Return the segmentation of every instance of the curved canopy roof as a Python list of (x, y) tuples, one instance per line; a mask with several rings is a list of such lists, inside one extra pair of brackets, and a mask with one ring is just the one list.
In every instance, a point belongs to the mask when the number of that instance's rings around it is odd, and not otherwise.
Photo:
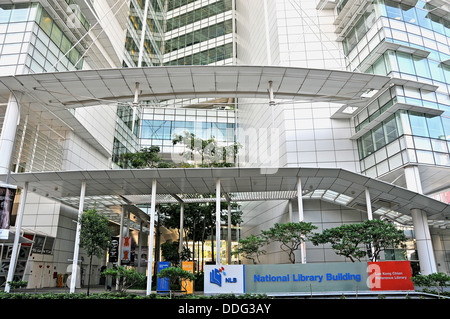
[[(11, 183), (23, 188), (25, 182), (29, 182), (29, 190), (75, 207), (78, 205), (82, 180), (86, 181), (86, 210), (90, 203), (98, 208), (102, 206), (106, 208), (126, 205), (149, 204), (151, 199), (151, 187), (153, 178), (157, 180), (157, 203), (198, 202), (215, 201), (216, 180), (220, 178), (221, 190), (221, 200), (237, 202), (297, 198), (297, 180), (301, 179), (304, 199), (318, 199), (365, 211), (365, 188), (369, 189), (374, 214), (380, 215), (407, 225), (412, 225), (411, 216), (411, 209), (416, 208), (425, 211), (432, 226), (446, 228), (450, 227), (450, 206), (444, 203), (401, 187), (342, 169), (326, 168), (297, 168), (187, 168), (69, 171), (29, 173), (15, 173), (11, 175)], [(0, 180), (6, 176), (0, 174)]]
[(42, 103), (51, 108), (71, 108), (119, 102), (133, 102), (136, 90), (136, 83), (139, 83), (139, 100), (159, 99), (157, 100), (185, 98), (224, 97), (231, 98), (235, 97), (268, 98), (269, 80), (273, 83), (274, 99), (296, 99), (316, 101), (330, 101), (338, 103), (347, 103), (364, 99), (363, 95), (370, 90), (379, 90), (388, 83), (390, 77), (343, 71), (274, 66), (255, 66), (232, 65), (228, 66), (173, 66), (107, 69), (32, 74), (0, 77), (0, 79), (7, 87), (0, 88), (0, 96), (8, 98), (10, 90), (26, 92), (21, 102)]

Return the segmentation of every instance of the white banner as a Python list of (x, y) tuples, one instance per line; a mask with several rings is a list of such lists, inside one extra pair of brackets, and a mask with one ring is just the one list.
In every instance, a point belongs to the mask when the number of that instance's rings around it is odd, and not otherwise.
[(8, 239), (9, 235), (10, 221), (16, 190), (16, 186), (12, 185), (0, 185), (0, 239)]
[(235, 293), (237, 294), (241, 293), (245, 293), (245, 284), (244, 286), (245, 270), (244, 265), (205, 265), (204, 277), (204, 293), (207, 294)]

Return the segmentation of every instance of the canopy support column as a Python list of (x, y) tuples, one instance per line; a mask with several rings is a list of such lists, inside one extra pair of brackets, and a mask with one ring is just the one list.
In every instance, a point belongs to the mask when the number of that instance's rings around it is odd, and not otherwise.
[[(373, 215), (371, 203), (371, 198), (369, 189), (366, 186), (365, 191), (365, 196), (366, 204), (367, 216), (368, 220), (373, 220)], [(374, 248), (372, 244), (366, 246), (370, 246), (371, 247), (367, 247), (368, 254), (371, 253), (371, 256), (374, 256)], [(369, 251), (370, 248), (370, 253)]]
[[(180, 259), (183, 249), (183, 244), (184, 222), (184, 203), (182, 202), (180, 206), (180, 226), (179, 233), (180, 231), (179, 242), (179, 251)], [(181, 260), (180, 261), (181, 263)]]
[(228, 264), (231, 264), (231, 248), (232, 250), (231, 243), (231, 204), (228, 200), (228, 213), (227, 238), (227, 260)]
[(151, 208), (150, 211), (150, 225), (148, 243), (148, 258), (147, 273), (148, 271), (147, 278), (147, 287), (146, 294), (149, 295), (151, 294), (152, 281), (153, 265), (153, 256), (154, 234), (155, 217), (156, 201), (156, 194), (157, 180), (153, 178), (152, 183)]
[[(304, 221), (303, 201), (302, 196), (303, 192), (302, 191), (301, 179), (299, 176), (297, 179), (297, 184), (298, 214), (298, 222), (300, 222)], [(306, 264), (306, 251), (305, 242), (302, 242), (301, 246), (301, 262), (302, 264)]]
[(74, 250), (72, 269), (70, 289), (70, 293), (74, 293), (75, 291), (78, 273), (77, 272), (77, 268), (79, 253), (80, 243), (80, 239), (81, 225), (80, 220), (83, 213), (84, 207), (84, 202), (86, 186), (86, 181), (82, 181), (80, 195), (79, 207), (75, 241)]
[(16, 229), (11, 259), (10, 265), (8, 271), (6, 283), (5, 288), (5, 292), (10, 292), (10, 286), (9, 282), (13, 281), (17, 260), (19, 248), (19, 242), (21, 231), (21, 227), (23, 218), (24, 208), (26, 200), (28, 189), (28, 182), (25, 182), (24, 187), (22, 190), (16, 221)]
[(221, 244), (220, 246), (221, 232), (220, 228), (221, 222), (220, 224), (221, 216), (220, 214), (221, 210), (221, 192), (220, 179), (217, 179), (216, 182), (216, 264), (219, 265), (220, 263), (220, 252)]
[(141, 219), (140, 223), (140, 227), (138, 239), (138, 271), (140, 274), (141, 268), (141, 263), (142, 257), (141, 259), (142, 251), (142, 240), (143, 226), (143, 222)]
[[(411, 214), (414, 228), (417, 250), (421, 272), (424, 275), (432, 274), (437, 272), (436, 261), (433, 248), (426, 212), (420, 209), (411, 209)], [(405, 166), (404, 171), (407, 189), (411, 190), (420, 194), (423, 194), (423, 192), (420, 174), (418, 166)]]
[(434, 252), (433, 250), (431, 237), (428, 224), (428, 219), (426, 213), (420, 209), (411, 209), (411, 211), (414, 227), (416, 242), (417, 250), (419, 258), (419, 262), (421, 273), (424, 275), (428, 275), (433, 273), (437, 273), (437, 270)]
[(8, 174), (7, 180), (4, 182), (9, 183), (9, 177), (11, 164), (13, 160), (17, 128), (19, 124), (20, 120), (20, 107), (19, 100), (23, 94), (19, 92), (15, 92), (11, 91), (6, 109), (2, 128), (0, 138), (0, 174)]
[(369, 190), (366, 186), (365, 190), (365, 194), (366, 204), (367, 214), (368, 220), (372, 220), (373, 218), (371, 202), (371, 199)]

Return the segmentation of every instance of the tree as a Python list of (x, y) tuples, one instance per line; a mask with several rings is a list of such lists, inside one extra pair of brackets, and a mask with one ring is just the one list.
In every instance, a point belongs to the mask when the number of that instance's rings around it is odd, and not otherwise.
[(401, 229), (396, 228), (394, 224), (388, 221), (375, 219), (376, 220), (368, 220), (361, 224), (363, 229), (363, 234), (367, 235), (365, 237), (364, 244), (373, 247), (373, 253), (371, 257), (369, 253), (369, 258), (373, 261), (380, 260), (380, 253), (386, 249), (399, 247), (404, 248), (406, 247), (405, 242), (407, 239), (404, 233)]
[[(330, 244), (337, 254), (349, 258), (352, 262), (359, 261), (366, 256), (372, 261), (376, 261), (380, 259), (380, 253), (387, 248), (404, 247), (404, 243), (407, 239), (402, 230), (397, 229), (393, 223), (381, 220), (368, 220), (357, 224), (346, 224), (330, 229), (326, 229), (320, 234), (314, 234), (311, 238), (312, 243), (316, 246), (320, 244)], [(370, 247), (374, 248), (371, 251)]]
[[(192, 258), (195, 259), (197, 255), (195, 249), (197, 240), (202, 243), (202, 257), (203, 255), (204, 242), (210, 235), (212, 242), (215, 226), (215, 211), (216, 207), (215, 204), (208, 203), (193, 203), (185, 204), (184, 209), (184, 215), (183, 230), (184, 234), (179, 233), (179, 237), (187, 238), (193, 242)], [(168, 228), (180, 230), (180, 205), (176, 204), (170, 204), (166, 205), (161, 205), (160, 210), (161, 211), (160, 220), (162, 225)], [(240, 211), (239, 205), (235, 203), (231, 203), (231, 225), (239, 225), (242, 221), (242, 211)], [(221, 219), (223, 222), (227, 222), (227, 203), (223, 202), (221, 204)], [(212, 196), (205, 193), (204, 197)]]
[(297, 223), (288, 223), (282, 224), (276, 223), (273, 227), (266, 231), (261, 231), (262, 235), (266, 237), (270, 241), (274, 241), (281, 242), (280, 248), (288, 254), (289, 260), (291, 263), (295, 263), (295, 252), (305, 240), (308, 235), (310, 234), (313, 229), (317, 229), (317, 227), (307, 222), (302, 221)]
[(83, 247), (89, 257), (89, 267), (88, 286), (87, 293), (89, 296), (90, 279), (92, 264), (92, 259), (94, 255), (100, 258), (103, 255), (104, 251), (110, 247), (111, 237), (111, 232), (108, 219), (103, 215), (98, 214), (97, 209), (90, 209), (83, 213), (79, 221), (81, 226), (80, 235), (80, 247)]
[(165, 162), (164, 163), (159, 155), (160, 149), (158, 146), (151, 146), (141, 149), (140, 151), (133, 153), (124, 153), (122, 156), (125, 162), (125, 166), (130, 166), (133, 168), (167, 168), (174, 167), (174, 164)]
[(259, 256), (266, 254), (266, 250), (260, 249), (268, 243), (268, 242), (266, 237), (259, 235), (256, 236), (252, 234), (252, 235), (248, 236), (245, 238), (239, 240), (239, 245), (232, 254), (237, 255), (241, 254), (247, 259), (251, 259), (255, 265), (256, 264), (259, 263)]
[(121, 281), (120, 290), (122, 294), (129, 288), (135, 285), (143, 285), (146, 281), (146, 276), (138, 272), (133, 268), (128, 269), (123, 266), (117, 266), (114, 268), (110, 268), (105, 270), (101, 275), (107, 276), (111, 276), (116, 278), (116, 280), (120, 280), (122, 277), (122, 283)]
[(444, 288), (450, 286), (450, 276), (444, 273), (431, 273), (433, 274), (425, 275), (417, 275), (411, 278), (415, 285), (420, 286), (431, 288), (429, 287), (435, 287), (437, 290), (439, 296), (444, 292)]
[(353, 263), (356, 260), (360, 261), (367, 253), (365, 247), (362, 247), (363, 237), (360, 231), (361, 227), (357, 224), (345, 224), (338, 227), (323, 230), (323, 233), (314, 234), (311, 238), (311, 242), (316, 246), (329, 243), (337, 255), (340, 255), (350, 259)]
[(161, 253), (165, 260), (170, 262), (173, 266), (174, 265), (178, 266), (182, 261), (186, 261), (190, 259), (191, 253), (190, 249), (186, 247), (184, 247), (180, 255), (179, 250), (179, 243), (178, 241), (172, 242), (173, 241), (168, 241), (162, 244), (161, 245)]
[[(183, 269), (180, 267), (175, 267), (171, 266), (163, 269), (158, 273), (157, 277), (160, 278), (168, 278), (169, 280), (169, 288), (179, 286), (181, 291), (185, 292), (186, 291), (187, 281), (194, 281), (197, 277), (192, 273)], [(170, 297), (172, 289), (170, 289)]]
[(184, 135), (175, 135), (172, 141), (173, 145), (180, 144), (185, 144), (186, 150), (181, 155), (183, 156), (184, 166), (190, 166), (189, 162), (198, 164), (202, 167), (232, 167), (236, 161), (236, 157), (239, 150), (242, 146), (236, 142), (227, 146), (219, 146), (214, 136), (208, 139), (203, 139), (196, 137), (194, 133), (184, 132)]

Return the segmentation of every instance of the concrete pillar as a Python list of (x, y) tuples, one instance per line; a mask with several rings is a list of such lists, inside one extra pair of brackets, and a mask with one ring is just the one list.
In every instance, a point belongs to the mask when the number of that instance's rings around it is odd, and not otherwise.
[(142, 240), (143, 226), (143, 222), (141, 219), (140, 223), (140, 227), (138, 239), (138, 267), (137, 267), (139, 274), (141, 270), (141, 264), (142, 246)]
[(180, 231), (179, 246), (179, 254), (181, 254), (183, 250), (183, 242), (184, 224), (184, 203), (181, 203), (180, 208), (180, 226), (179, 233)]
[(228, 213), (227, 238), (227, 260), (228, 264), (231, 264), (231, 248), (232, 250), (231, 243), (231, 204), (232, 203), (228, 202), (228, 208), (227, 206)]
[[(297, 182), (297, 189), (298, 199), (297, 197), (298, 203), (298, 222), (304, 221), (304, 213), (303, 209), (302, 190), (301, 179), (302, 178), (298, 177)], [(301, 254), (301, 262), (302, 264), (306, 264), (306, 249), (304, 241), (301, 245), (301, 250), (300, 248)], [(296, 260), (298, 260), (297, 257), (296, 255)]]
[(78, 273), (77, 272), (78, 267), (78, 262), (80, 243), (80, 238), (81, 226), (80, 219), (83, 213), (84, 207), (84, 202), (86, 186), (86, 181), (82, 181), (80, 196), (78, 215), (76, 234), (73, 259), (71, 279), (70, 289), (70, 293), (74, 293), (75, 291), (77, 280)]
[(10, 94), (3, 124), (0, 137), (0, 174), (7, 174), (10, 169), (10, 164), (12, 160), (16, 133), (20, 118), (20, 108), (19, 101), (16, 101), (23, 95), (19, 92), (15, 92)]
[(10, 292), (10, 286), (8, 282), (13, 281), (15, 270), (17, 263), (18, 254), (19, 250), (19, 241), (21, 233), (21, 227), (23, 218), (24, 208), (26, 201), (27, 194), (28, 190), (28, 182), (25, 182), (24, 187), (22, 190), (16, 221), (16, 226), (15, 224), (16, 229), (11, 259), (10, 265), (8, 271), (7, 278), (5, 286), (5, 292)]
[[(427, 216), (425, 212), (419, 209), (412, 209), (411, 212), (414, 228), (417, 248), (421, 273), (425, 275), (437, 272), (437, 270), (428, 223)], [(423, 193), (421, 184), (420, 173), (417, 166), (408, 166), (404, 168), (406, 184), (408, 189), (421, 194)]]
[(367, 210), (368, 220), (372, 220), (373, 218), (372, 208), (371, 203), (371, 199), (369, 190), (366, 186), (365, 190), (366, 208)]
[[(118, 256), (117, 265), (120, 266), (121, 266), (122, 254), (123, 239), (124, 235), (123, 232), (124, 226), (124, 222), (126, 210), (124, 206), (122, 206), (121, 209), (121, 215), (119, 233), (119, 239)], [(119, 290), (119, 283), (120, 279), (118, 278), (116, 278), (116, 290)]]
[(220, 263), (220, 253), (221, 247), (220, 243), (221, 235), (221, 231), (220, 227), (221, 223), (220, 221), (221, 213), (220, 215), (221, 209), (221, 190), (220, 181), (218, 178), (216, 181), (216, 264), (219, 265)]
[(437, 272), (436, 262), (432, 245), (432, 242), (427, 219), (427, 216), (425, 212), (419, 209), (412, 209), (411, 212), (413, 219), (414, 228), (420, 267), (421, 273), (424, 275), (426, 275)]
[(153, 267), (153, 260), (154, 260), (153, 256), (154, 234), (155, 217), (156, 201), (156, 194), (157, 180), (153, 178), (152, 183), (152, 194), (151, 198), (150, 221), (150, 226), (148, 242), (148, 256), (147, 273), (148, 271), (147, 278), (147, 287), (146, 294), (149, 295), (151, 294), (152, 279)]

